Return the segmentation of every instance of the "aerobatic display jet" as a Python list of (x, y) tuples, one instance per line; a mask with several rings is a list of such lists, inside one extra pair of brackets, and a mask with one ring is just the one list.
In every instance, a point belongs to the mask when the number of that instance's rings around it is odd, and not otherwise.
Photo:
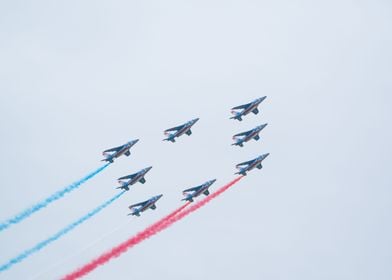
[(164, 138), (163, 141), (170, 141), (174, 143), (176, 137), (180, 137), (181, 135), (185, 134), (189, 136), (192, 134), (191, 128), (199, 119), (200, 118), (196, 118), (182, 125), (165, 130), (164, 133), (167, 137), (168, 136), (165, 140)]
[(235, 140), (235, 143), (231, 144), (234, 145), (242, 147), (244, 143), (249, 141), (252, 139), (253, 139), (257, 141), (260, 139), (259, 133), (268, 125), (267, 123), (262, 125), (261, 125), (251, 130), (245, 132), (239, 133), (233, 136), (233, 140)]
[(146, 201), (132, 205), (128, 206), (131, 211), (128, 215), (140, 216), (140, 213), (144, 212), (145, 210), (150, 209), (154, 210), (156, 209), (156, 205), (154, 204), (163, 196), (162, 194), (153, 197), (150, 199)]
[(262, 162), (268, 155), (269, 157), (269, 153), (265, 154), (264, 154), (252, 160), (238, 164), (237, 163), (236, 168), (240, 171), (234, 174), (236, 174), (245, 175), (243, 176), (247, 175), (246, 172), (248, 172), (253, 169), (257, 167), (258, 169), (262, 169)]
[(117, 189), (120, 189), (128, 191), (130, 186), (138, 182), (144, 184), (146, 181), (144, 177), (148, 171), (150, 171), (152, 167), (151, 166), (146, 168), (145, 168), (136, 173), (126, 176), (119, 178), (118, 181), (121, 185), (120, 187), (117, 187)]
[(183, 191), (183, 196), (184, 194), (185, 198), (181, 200), (186, 201), (193, 202), (193, 199), (197, 197), (202, 194), (207, 195), (205, 196), (209, 195), (209, 187), (217, 180), (215, 179), (210, 181), (209, 181), (199, 186), (187, 189)]
[(121, 146), (109, 149), (104, 151), (103, 154), (105, 157), (106, 158), (101, 161), (106, 161), (112, 163), (114, 159), (119, 157), (122, 155), (130, 156), (130, 148), (136, 144), (139, 140), (140, 139), (135, 139), (137, 140), (133, 140)]
[[(229, 119), (236, 119), (240, 121), (242, 121), (242, 117), (250, 113), (251, 112), (255, 114), (258, 114), (259, 112), (258, 107), (260, 103), (266, 99), (266, 96), (259, 98), (247, 104), (242, 105), (238, 106), (232, 108), (232, 113), (234, 116)], [(242, 111), (237, 111), (237, 110), (241, 110)]]

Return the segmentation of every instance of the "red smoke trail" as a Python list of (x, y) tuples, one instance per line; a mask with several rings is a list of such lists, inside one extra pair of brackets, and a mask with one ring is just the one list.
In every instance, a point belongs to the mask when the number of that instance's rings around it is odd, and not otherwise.
[(65, 276), (62, 280), (71, 280), (79, 278), (84, 276), (99, 266), (104, 264), (109, 261), (113, 258), (117, 257), (128, 250), (130, 248), (151, 236), (162, 223), (176, 215), (189, 205), (189, 202), (188, 202), (171, 213), (164, 217), (158, 221), (137, 234), (133, 237), (113, 248), (108, 252), (103, 254), (94, 260), (72, 273)]
[(145, 229), (126, 241), (117, 246), (73, 272), (65, 276), (62, 280), (72, 280), (77, 279), (86, 275), (100, 266), (105, 264), (114, 258), (118, 257), (129, 249), (150, 237), (156, 234), (165, 229), (174, 223), (200, 208), (224, 192), (238, 182), (243, 176), (237, 178), (231, 182), (192, 206), (188, 209), (184, 210), (189, 204), (189, 202), (177, 209), (171, 213)]
[(181, 219), (197, 210), (218, 196), (223, 193), (235, 184), (241, 179), (243, 178), (242, 176), (235, 179), (235, 180), (219, 189), (215, 192), (209, 196), (181, 212), (178, 215), (172, 216), (168, 218), (160, 224), (158, 228), (154, 234), (156, 234), (170, 226)]

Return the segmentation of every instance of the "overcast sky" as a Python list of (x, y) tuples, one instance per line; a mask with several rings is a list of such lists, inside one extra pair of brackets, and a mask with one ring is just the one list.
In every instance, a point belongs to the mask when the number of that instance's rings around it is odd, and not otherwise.
[[(116, 179), (152, 165), (146, 184), (137, 184), (116, 203), (63, 238), (6, 272), (0, 274), (0, 279), (57, 279), (141, 230), (180, 205), (181, 191), (215, 178), (219, 179), (211, 191), (232, 180), (236, 164), (266, 152), (272, 153), (265, 161), (263, 170), (254, 170), (233, 188), (207, 206), (89, 275), (85, 279), (197, 279), (212, 280), (221, 279), (334, 280), (392, 279), (392, 229), (390, 215), (392, 208), (392, 136), (391, 132), (392, 80), (392, 3), (386, 0), (358, 1), (245, 1), (4, 1), (0, 3), (0, 146), (2, 157), (0, 172), (0, 221), (6, 219), (101, 166), (102, 151), (135, 138), (140, 139), (129, 158), (121, 158), (81, 188), (21, 223), (0, 233), (0, 264), (49, 236), (118, 193)], [(231, 108), (265, 95), (269, 96), (260, 107), (261, 114), (246, 116), (243, 122), (229, 120)], [(174, 144), (162, 141), (164, 129), (177, 125), (199, 116), (191, 137), (183, 136)], [(247, 143), (244, 148), (231, 146), (231, 136), (266, 122), (270, 124), (261, 134), (261, 141)], [(161, 193), (165, 196), (158, 202), (156, 211), (147, 211), (139, 218), (127, 217), (127, 206)]]

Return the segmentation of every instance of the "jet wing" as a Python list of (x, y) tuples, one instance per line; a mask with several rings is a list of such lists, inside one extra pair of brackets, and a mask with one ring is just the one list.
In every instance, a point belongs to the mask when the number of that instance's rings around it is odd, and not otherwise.
[(194, 192), (200, 189), (202, 186), (198, 186), (196, 187), (190, 188), (183, 191), (183, 193), (190, 192)]
[(252, 103), (248, 103), (243, 105), (237, 106), (232, 108), (233, 110), (242, 109), (248, 108), (251, 104)]
[(138, 206), (143, 206), (149, 201), (145, 201), (143, 202), (142, 202), (135, 204), (129, 206), (128, 208), (131, 210), (134, 210), (132, 209)]
[(246, 131), (246, 132), (239, 133), (233, 136), (233, 138), (239, 136), (247, 135), (251, 132), (250, 131)]
[(236, 165), (238, 168), (238, 166), (247, 165), (251, 164), (254, 160), (250, 160), (250, 161), (243, 162)]
[(118, 180), (131, 179), (136, 176), (136, 174), (132, 174), (132, 175), (125, 176), (120, 178), (118, 178)]
[(120, 150), (121, 148), (122, 150), (123, 145), (121, 146), (109, 149), (104, 151), (104, 153), (109, 152), (116, 152)]
[(181, 127), (182, 129), (184, 125), (181, 125), (176, 127), (170, 128), (165, 130), (164, 132), (177, 131), (181, 129)]

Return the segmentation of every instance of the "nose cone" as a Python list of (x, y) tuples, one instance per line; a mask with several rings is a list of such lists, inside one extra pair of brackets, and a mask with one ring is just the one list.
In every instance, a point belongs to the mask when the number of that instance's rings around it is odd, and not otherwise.
[(257, 128), (260, 130), (264, 129), (268, 124), (269, 123), (266, 123), (261, 125)]
[(270, 154), (271, 153), (267, 153), (263, 155), (263, 158), (265, 158), (269, 156)]
[(195, 123), (200, 120), (198, 119), (200, 118), (195, 118), (197, 119), (193, 119), (192, 122)]
[(132, 141), (133, 143), (134, 144), (135, 144), (140, 141), (138, 140), (140, 139), (136, 139)]
[(214, 179), (209, 182), (211, 184), (215, 183), (217, 179)]
[(149, 172), (152, 168), (152, 166), (145, 168), (144, 171), (145, 173)]
[(155, 197), (156, 201), (160, 199), (161, 197), (162, 199), (163, 194), (159, 194), (161, 195), (158, 195)]

